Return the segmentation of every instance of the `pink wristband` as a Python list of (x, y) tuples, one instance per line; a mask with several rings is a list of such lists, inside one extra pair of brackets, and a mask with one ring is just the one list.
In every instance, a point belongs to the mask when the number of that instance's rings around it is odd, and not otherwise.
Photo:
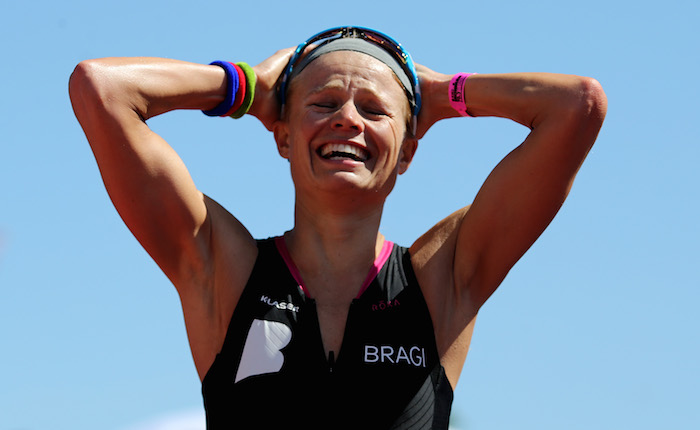
[(477, 73), (458, 73), (453, 76), (450, 82), (449, 89), (449, 98), (451, 106), (454, 109), (462, 116), (471, 116), (467, 111), (466, 102), (466, 98), (464, 94), (464, 89), (467, 78)]

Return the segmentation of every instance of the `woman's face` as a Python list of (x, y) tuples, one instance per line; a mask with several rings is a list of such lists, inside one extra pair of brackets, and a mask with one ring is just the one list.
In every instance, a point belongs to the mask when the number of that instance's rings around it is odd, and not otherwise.
[(385, 198), (394, 186), (396, 175), (407, 170), (417, 145), (415, 139), (409, 138), (406, 127), (410, 109), (403, 89), (389, 67), (369, 55), (348, 51), (336, 51), (324, 55), (310, 63), (292, 82), (289, 88), (286, 117), (275, 126), (275, 134), (280, 154), (290, 162), (296, 189), (345, 191), (368, 190)]

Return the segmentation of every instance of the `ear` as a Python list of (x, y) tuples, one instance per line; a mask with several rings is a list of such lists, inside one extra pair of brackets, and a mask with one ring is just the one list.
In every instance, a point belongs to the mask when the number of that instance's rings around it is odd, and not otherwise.
[(413, 137), (405, 138), (399, 156), (399, 169), (398, 173), (401, 174), (405, 173), (410, 165), (415, 154), (417, 150), (418, 144), (418, 139)]
[(273, 132), (279, 154), (285, 159), (289, 159), (289, 136), (288, 127), (286, 122), (282, 120), (277, 120), (273, 125)]

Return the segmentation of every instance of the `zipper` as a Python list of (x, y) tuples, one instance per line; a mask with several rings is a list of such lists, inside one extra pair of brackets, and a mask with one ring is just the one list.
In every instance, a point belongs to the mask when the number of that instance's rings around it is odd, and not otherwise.
[(328, 362), (329, 368), (329, 372), (332, 374), (335, 363), (334, 351), (330, 350), (332, 351), (329, 351)]

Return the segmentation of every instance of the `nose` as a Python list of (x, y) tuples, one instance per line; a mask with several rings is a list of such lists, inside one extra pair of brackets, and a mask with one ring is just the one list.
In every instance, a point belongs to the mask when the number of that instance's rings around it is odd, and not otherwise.
[(364, 127), (364, 123), (361, 115), (352, 101), (348, 101), (337, 110), (332, 120), (332, 125), (334, 129), (349, 129), (358, 131), (362, 131)]

